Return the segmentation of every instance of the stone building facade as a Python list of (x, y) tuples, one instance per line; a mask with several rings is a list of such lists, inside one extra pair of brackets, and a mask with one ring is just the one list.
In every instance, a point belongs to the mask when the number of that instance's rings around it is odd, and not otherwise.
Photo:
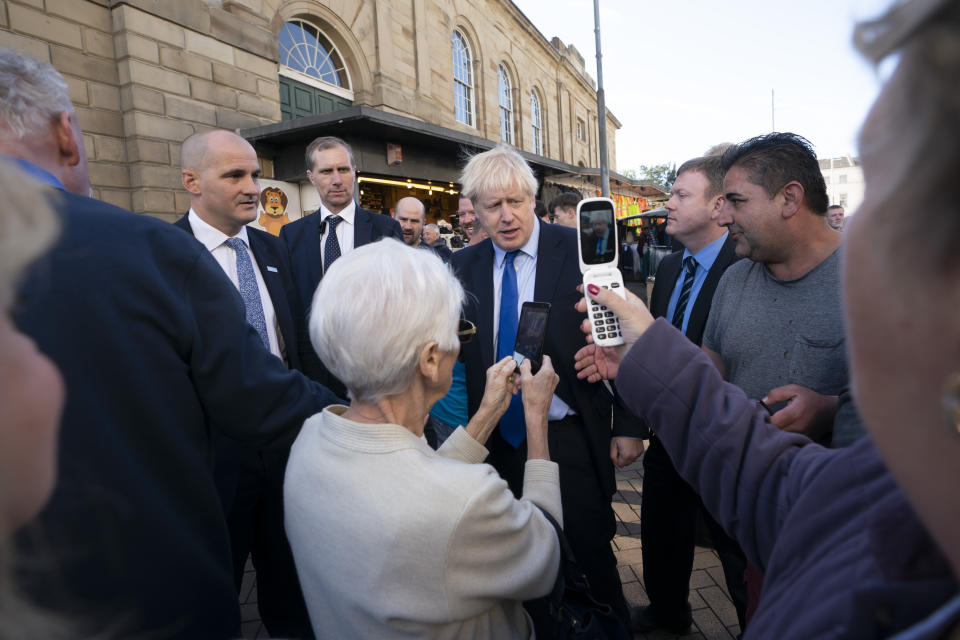
[[(352, 106), (404, 125), (408, 139), (422, 127), (423, 140), (442, 139), (461, 148), (485, 149), (505, 138), (524, 153), (542, 176), (599, 166), (598, 123), (595, 86), (578, 51), (555, 38), (549, 42), (510, 0), (3, 0), (0, 7), (0, 45), (15, 48), (52, 63), (65, 76), (85, 134), (95, 197), (135, 211), (173, 220), (189, 207), (178, 167), (179, 144), (189, 134), (214, 127), (267, 133), (255, 141), (267, 177), (274, 177), (274, 162), (284, 154), (294, 158), (316, 133), (337, 133), (333, 124), (315, 130), (301, 125), (280, 144), (273, 141), (270, 128), (304, 115), (320, 116)], [(450, 184), (458, 153), (411, 159), (407, 166), (387, 161), (386, 146), (393, 130), (386, 128), (376, 140), (360, 140), (360, 147), (384, 149), (375, 163), (379, 175)], [(289, 23), (316, 34), (329, 63), (304, 70), (278, 41)], [(615, 169), (615, 133), (620, 123), (608, 112), (605, 118), (610, 168)]]
[(825, 180), (830, 204), (844, 207), (846, 215), (854, 214), (864, 199), (865, 185), (860, 159), (850, 156), (819, 159), (820, 168)]

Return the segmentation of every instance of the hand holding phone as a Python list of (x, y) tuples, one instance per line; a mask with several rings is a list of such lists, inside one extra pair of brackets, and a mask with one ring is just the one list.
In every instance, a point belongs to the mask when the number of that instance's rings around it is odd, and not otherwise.
[(545, 302), (524, 302), (521, 308), (521, 314), (518, 322), (517, 335), (514, 348), (514, 357), (517, 367), (526, 359), (531, 361), (531, 373), (536, 374), (542, 364), (542, 355), (551, 305)]
[[(578, 256), (585, 287), (591, 284), (613, 291), (625, 300), (623, 277), (617, 267), (619, 248), (613, 200), (606, 198), (589, 198), (581, 201), (577, 206)], [(587, 311), (591, 322), (593, 341), (601, 347), (617, 346), (624, 343), (618, 317), (605, 306), (590, 300)]]

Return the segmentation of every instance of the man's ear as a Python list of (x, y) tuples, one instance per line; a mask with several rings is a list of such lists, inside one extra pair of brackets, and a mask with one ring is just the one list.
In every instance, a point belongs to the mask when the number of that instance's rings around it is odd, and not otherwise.
[(805, 191), (802, 185), (796, 181), (791, 181), (781, 189), (784, 195), (784, 208), (781, 215), (786, 219), (796, 214), (799, 210), (803, 203)]
[(62, 111), (54, 121), (55, 134), (59, 150), (59, 155), (63, 163), (69, 166), (76, 166), (81, 160), (80, 149), (75, 136), (71, 120), (71, 114), (66, 111)]
[(710, 213), (710, 219), (714, 221), (722, 209), (725, 203), (725, 199), (723, 195), (718, 195), (713, 197), (710, 201), (709, 205)]
[(191, 169), (183, 169), (181, 173), (181, 179), (183, 187), (190, 193), (197, 196), (201, 195), (201, 189), (199, 181), (199, 176), (197, 172)]
[(437, 382), (439, 378), (440, 351), (438, 345), (435, 341), (431, 341), (421, 349), (418, 364), (421, 374), (432, 382)]

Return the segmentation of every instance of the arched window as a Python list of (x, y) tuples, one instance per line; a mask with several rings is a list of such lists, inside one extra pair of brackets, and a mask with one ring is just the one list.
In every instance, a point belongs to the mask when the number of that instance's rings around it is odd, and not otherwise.
[(453, 68), (455, 108), (455, 117), (457, 121), (470, 126), (474, 126), (474, 114), (473, 57), (466, 39), (461, 32), (455, 30), (452, 34)]
[(302, 20), (293, 20), (284, 24), (279, 35), (280, 64), (325, 83), (344, 89), (350, 89), (350, 81), (342, 58), (336, 48), (322, 32), (313, 25)]
[(293, 19), (283, 24), (278, 37), (280, 68), (279, 86), (282, 118), (286, 120), (343, 109), (352, 105), (354, 96), (348, 70), (340, 53), (327, 36), (315, 24), (299, 19)]
[(541, 106), (535, 90), (531, 90), (530, 96), (531, 106), (532, 150), (536, 155), (543, 155), (542, 125)]
[(510, 77), (503, 65), (498, 65), (498, 86), (501, 140), (509, 144), (514, 144), (514, 113), (512, 83)]

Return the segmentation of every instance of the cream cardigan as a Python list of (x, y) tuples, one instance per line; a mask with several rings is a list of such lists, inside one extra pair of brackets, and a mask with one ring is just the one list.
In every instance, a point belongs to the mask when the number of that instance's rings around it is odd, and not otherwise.
[(517, 501), (492, 466), (481, 464), (488, 451), (459, 427), (437, 452), (401, 425), (365, 425), (341, 418), (346, 407), (329, 407), (307, 420), (291, 450), (284, 483), (285, 524), (312, 624), (318, 638), (530, 638), (533, 630), (520, 601), (545, 595), (554, 584), (559, 562), (559, 546), (553, 529), (536, 506), (541, 506), (562, 522), (558, 467), (551, 461), (534, 460), (526, 462), (523, 499)]

